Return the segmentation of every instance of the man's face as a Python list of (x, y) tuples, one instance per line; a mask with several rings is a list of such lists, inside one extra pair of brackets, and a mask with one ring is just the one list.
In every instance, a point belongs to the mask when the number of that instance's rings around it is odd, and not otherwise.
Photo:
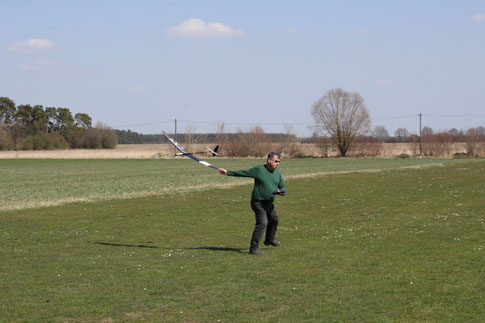
[(280, 161), (280, 158), (275, 155), (267, 160), (267, 164), (269, 169), (272, 170), (276, 169), (279, 165)]

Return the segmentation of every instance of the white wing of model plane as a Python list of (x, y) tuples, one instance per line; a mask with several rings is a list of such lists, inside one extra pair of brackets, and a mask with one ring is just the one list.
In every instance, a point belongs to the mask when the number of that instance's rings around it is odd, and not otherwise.
[(163, 134), (167, 139), (176, 149), (180, 151), (181, 152), (176, 155), (181, 155), (186, 156), (208, 167), (218, 170), (218, 168), (203, 160), (186, 151), (184, 147), (179, 144), (165, 132), (163, 130), (162, 132)]

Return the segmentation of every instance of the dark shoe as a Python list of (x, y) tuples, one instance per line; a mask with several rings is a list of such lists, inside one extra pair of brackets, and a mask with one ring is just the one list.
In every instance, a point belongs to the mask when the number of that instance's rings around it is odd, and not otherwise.
[(266, 241), (265, 240), (264, 245), (268, 245), (266, 246), (270, 245), (275, 247), (280, 246), (280, 242), (275, 240), (271, 241)]
[(250, 249), (249, 254), (258, 255), (264, 255), (264, 253), (258, 248), (252, 250), (251, 251)]

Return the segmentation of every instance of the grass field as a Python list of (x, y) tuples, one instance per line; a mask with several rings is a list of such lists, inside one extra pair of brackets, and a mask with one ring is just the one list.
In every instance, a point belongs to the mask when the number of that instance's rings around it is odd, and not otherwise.
[[(0, 210), (0, 260), (0, 321), (117, 322), (121, 321), (226, 322), (384, 321), (485, 322), (485, 215), (483, 199), (485, 192), (485, 160), (428, 160), (317, 159), (313, 160), (284, 160), (282, 170), (287, 179), (289, 195), (277, 200), (280, 223), (277, 237), (283, 244), (277, 248), (264, 247), (265, 256), (246, 255), (254, 220), (248, 203), (252, 185), (231, 186), (238, 179), (208, 175), (209, 170), (184, 160), (122, 161), (0, 161), (2, 195), (10, 192), (10, 209)], [(74, 197), (96, 200), (96, 194), (120, 197), (131, 189), (137, 192), (176, 192), (136, 198), (77, 202), (48, 207), (25, 208), (22, 199), (39, 190), (43, 190), (28, 205), (36, 207), (45, 196), (54, 195), (53, 203)], [(254, 164), (256, 160), (216, 160), (219, 167), (244, 168)], [(205, 187), (191, 192), (187, 187)]]
[[(221, 176), (214, 171), (194, 162), (186, 157), (175, 159), (86, 159), (72, 160), (61, 159), (57, 160), (47, 159), (0, 159), (0, 211), (42, 206), (53, 206), (78, 201), (94, 201), (118, 198), (157, 196), (161, 194), (172, 194), (183, 191), (232, 186), (250, 183), (250, 180), (236, 180)], [(421, 167), (441, 165), (460, 162), (460, 160), (444, 159), (331, 159), (284, 159), (281, 168), (287, 179), (303, 176), (311, 176), (320, 174), (333, 174), (337, 172), (373, 171), (408, 167)], [(258, 163), (264, 163), (264, 159), (210, 159), (216, 166), (231, 169), (246, 169)]]

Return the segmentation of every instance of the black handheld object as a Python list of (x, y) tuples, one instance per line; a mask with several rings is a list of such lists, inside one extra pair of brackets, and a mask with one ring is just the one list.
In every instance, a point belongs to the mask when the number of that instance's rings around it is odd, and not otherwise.
[(286, 190), (282, 189), (277, 189), (279, 190), (276, 190), (272, 193), (276, 195), (277, 194), (282, 195), (286, 195)]

